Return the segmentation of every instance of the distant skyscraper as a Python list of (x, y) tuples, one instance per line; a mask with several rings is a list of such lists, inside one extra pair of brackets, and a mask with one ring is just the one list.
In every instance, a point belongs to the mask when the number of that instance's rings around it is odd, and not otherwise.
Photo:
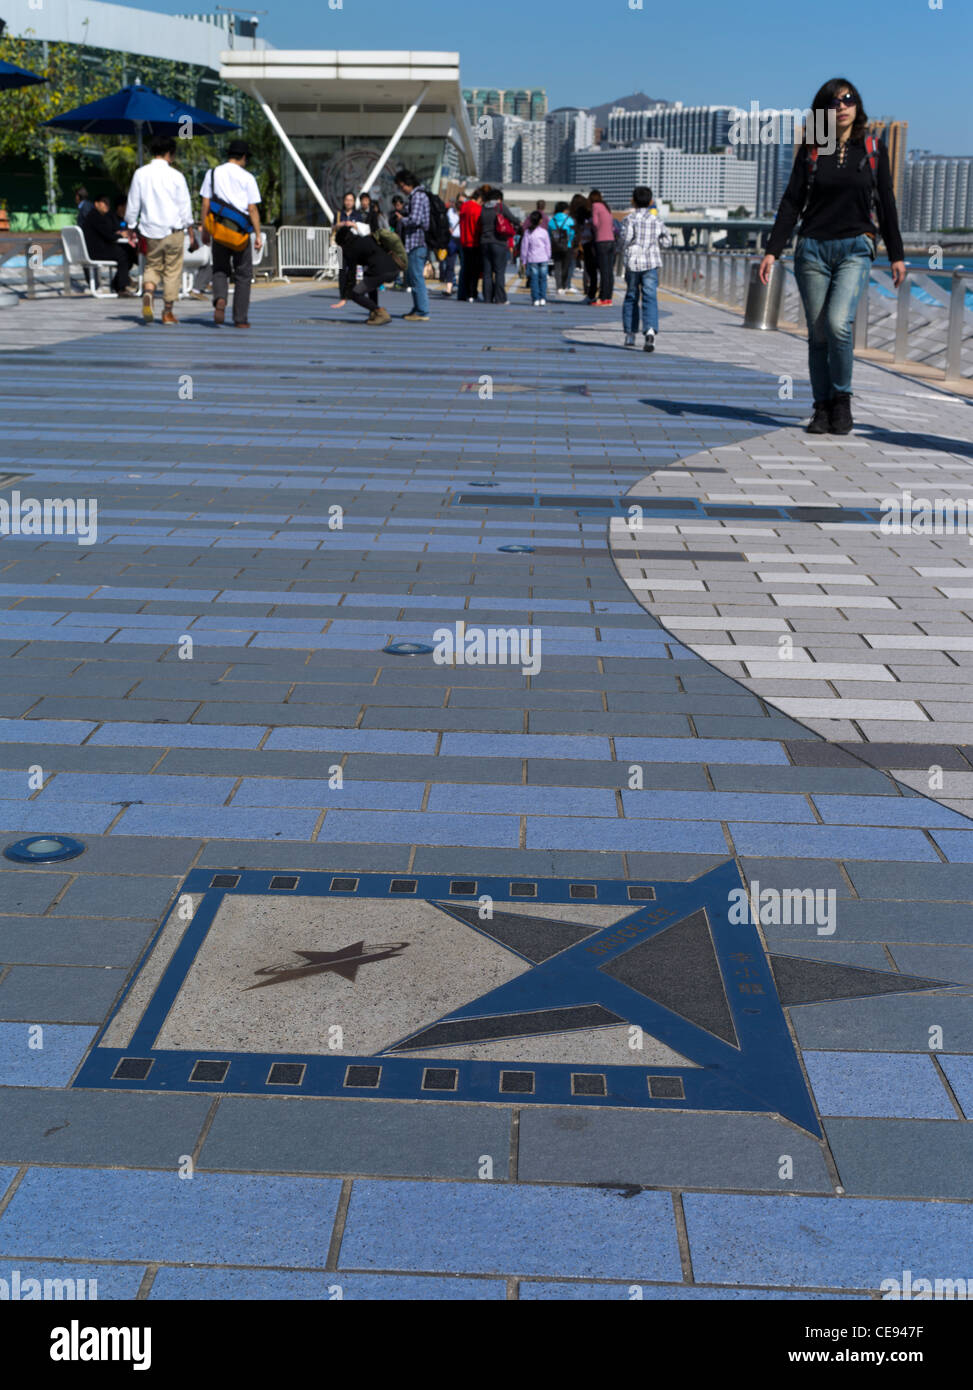
[(904, 195), (908, 129), (908, 122), (882, 118), (868, 122), (868, 131), (883, 141), (888, 148), (895, 197), (900, 204)]
[(609, 203), (616, 207), (628, 206), (633, 188), (640, 183), (650, 186), (657, 200), (667, 202), (676, 210), (717, 207), (733, 210), (741, 206), (752, 212), (756, 202), (757, 170), (754, 162), (738, 160), (732, 153), (708, 154), (687, 152), (665, 146), (662, 141), (652, 141), (629, 147), (580, 151), (573, 158), (574, 183), (583, 188), (598, 187)]
[(910, 155), (905, 163), (904, 194), (902, 201), (902, 224), (906, 231), (928, 233), (954, 227), (973, 228), (973, 156), (957, 157), (940, 156), (924, 151), (917, 151)]
[(517, 88), (499, 89), (476, 88), (463, 90), (463, 98), (466, 103), (471, 122), (475, 125), (482, 115), (501, 115), (514, 116), (527, 120), (542, 120), (547, 113), (547, 91), (542, 88), (525, 89)]
[(724, 148), (729, 142), (729, 129), (738, 109), (732, 106), (705, 106), (685, 107), (677, 102), (672, 105), (658, 106), (642, 111), (630, 111), (620, 107), (613, 108), (610, 114), (605, 138), (608, 144), (625, 145), (661, 138), (669, 147), (689, 153), (707, 153), (718, 148)]
[(589, 148), (595, 141), (595, 117), (581, 108), (561, 108), (546, 116), (547, 133), (545, 181), (552, 183), (569, 183), (572, 177), (572, 156), (579, 150)]

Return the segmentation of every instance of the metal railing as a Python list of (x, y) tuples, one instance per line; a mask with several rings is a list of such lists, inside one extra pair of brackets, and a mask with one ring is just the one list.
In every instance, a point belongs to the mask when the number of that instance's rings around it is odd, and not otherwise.
[[(861, 297), (855, 325), (855, 350), (870, 348), (885, 352), (896, 365), (929, 367), (940, 371), (945, 381), (969, 386), (973, 372), (973, 313), (967, 300), (973, 287), (973, 269), (952, 270), (950, 290), (945, 290), (926, 271), (911, 267), (904, 283), (896, 290), (887, 271), (872, 268), (868, 292)], [(745, 307), (751, 270), (762, 258), (749, 251), (671, 250), (663, 254), (660, 287), (741, 311)], [(790, 261), (783, 262), (787, 277), (781, 319), (804, 326), (806, 320)]]
[(332, 241), (332, 228), (306, 226), (283, 226), (277, 230), (277, 249), (278, 273), (286, 278), (288, 271), (310, 271), (321, 276), (336, 276), (340, 265), (340, 250)]

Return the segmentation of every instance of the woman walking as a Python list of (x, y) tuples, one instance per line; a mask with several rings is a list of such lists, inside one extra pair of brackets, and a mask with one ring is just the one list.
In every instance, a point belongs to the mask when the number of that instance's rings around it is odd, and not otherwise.
[(569, 215), (574, 224), (574, 232), (572, 251), (576, 261), (580, 261), (582, 273), (582, 292), (589, 303), (594, 301), (596, 286), (592, 282), (597, 273), (596, 268), (594, 247), (592, 239), (591, 208), (588, 199), (577, 193), (572, 199), (569, 206)]
[(598, 190), (592, 190), (589, 196), (591, 211), (592, 239), (597, 270), (598, 287), (594, 288), (592, 302), (595, 307), (611, 307), (614, 283), (615, 233), (614, 222), (611, 211)]
[(543, 225), (543, 210), (535, 210), (529, 216), (522, 233), (520, 247), (520, 258), (526, 272), (531, 293), (532, 305), (536, 307), (546, 305), (548, 264), (551, 259), (551, 244), (549, 234)]
[(484, 191), (484, 204), (479, 223), (483, 281), (484, 301), (496, 304), (506, 304), (505, 276), (509, 253), (509, 243), (513, 236), (520, 228), (520, 223), (503, 201), (502, 190), (490, 188)]
[[(823, 85), (812, 102), (812, 121), (798, 153), (759, 271), (764, 285), (800, 218), (794, 268), (808, 324), (809, 370), (815, 407), (806, 431), (815, 434), (849, 434), (853, 428), (851, 405), (853, 359), (853, 327), (860, 296), (866, 291), (880, 233), (886, 244), (896, 289), (907, 275), (887, 150), (882, 142), (867, 134), (867, 117), (858, 89), (845, 78), (833, 79)], [(815, 133), (827, 132), (828, 145), (815, 143)]]
[(572, 247), (574, 232), (574, 222), (569, 213), (567, 201), (560, 201), (556, 203), (554, 215), (549, 219), (547, 229), (551, 244), (555, 277), (556, 295), (562, 295), (570, 292), (573, 266), (575, 253)]

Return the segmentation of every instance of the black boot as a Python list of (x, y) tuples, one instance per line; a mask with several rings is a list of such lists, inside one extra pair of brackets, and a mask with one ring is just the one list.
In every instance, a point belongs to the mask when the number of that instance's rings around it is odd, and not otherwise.
[(834, 434), (843, 435), (851, 433), (854, 425), (851, 410), (851, 393), (842, 393), (835, 396), (831, 403), (830, 414), (830, 432)]
[(815, 401), (813, 416), (806, 428), (806, 432), (813, 434), (825, 434), (830, 432), (831, 424), (830, 412), (831, 408), (830, 403)]

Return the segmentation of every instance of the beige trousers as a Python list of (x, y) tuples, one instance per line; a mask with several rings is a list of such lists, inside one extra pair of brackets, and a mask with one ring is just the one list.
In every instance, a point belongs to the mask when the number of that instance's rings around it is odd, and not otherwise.
[(173, 303), (179, 298), (184, 256), (184, 235), (180, 230), (158, 239), (146, 238), (147, 248), (143, 284), (147, 293), (161, 283), (163, 288), (163, 298), (166, 303)]

